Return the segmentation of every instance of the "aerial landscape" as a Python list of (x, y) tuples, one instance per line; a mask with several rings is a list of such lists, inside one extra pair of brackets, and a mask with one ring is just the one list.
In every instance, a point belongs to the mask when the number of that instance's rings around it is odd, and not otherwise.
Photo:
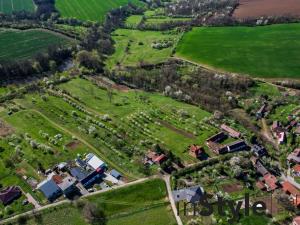
[(7, 225), (29, 224), (34, 225), (212, 225), (218, 224), (230, 225), (300, 225), (300, 0), (65, 0), (0, 0), (0, 224)]

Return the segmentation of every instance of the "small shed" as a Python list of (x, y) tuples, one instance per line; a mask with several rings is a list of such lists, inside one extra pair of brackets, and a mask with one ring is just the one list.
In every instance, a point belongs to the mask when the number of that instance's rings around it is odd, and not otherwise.
[(113, 169), (112, 171), (111, 169), (110, 175), (116, 178), (116, 179), (120, 179), (122, 176), (119, 172)]

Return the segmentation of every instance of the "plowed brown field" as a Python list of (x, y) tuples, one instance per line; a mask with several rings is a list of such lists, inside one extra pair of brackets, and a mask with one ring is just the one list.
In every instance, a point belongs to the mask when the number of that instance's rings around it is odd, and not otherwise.
[(300, 16), (300, 0), (240, 0), (240, 4), (234, 12), (233, 16), (237, 18), (243, 19), (252, 17), (269, 16), (280, 16), (287, 15)]

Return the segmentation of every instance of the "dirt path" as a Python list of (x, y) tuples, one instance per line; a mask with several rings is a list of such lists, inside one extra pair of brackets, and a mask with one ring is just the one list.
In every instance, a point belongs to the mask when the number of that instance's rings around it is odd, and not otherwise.
[(173, 131), (179, 134), (191, 139), (195, 139), (196, 138), (193, 134), (177, 128), (172, 125), (169, 123), (163, 120), (157, 119), (157, 121), (167, 128), (168, 128)]
[(265, 119), (264, 118), (261, 120), (262, 124), (262, 128), (261, 132), (264, 137), (271, 143), (274, 145), (272, 146), (277, 146), (277, 150), (278, 150), (278, 146), (276, 141), (275, 141), (269, 128), (267, 124)]
[(171, 188), (170, 179), (170, 175), (166, 176), (164, 176), (164, 178), (167, 188), (169, 200), (171, 204), (172, 210), (173, 212), (178, 225), (183, 225), (183, 223), (180, 217), (181, 216), (178, 216), (177, 212), (177, 208), (174, 200)]

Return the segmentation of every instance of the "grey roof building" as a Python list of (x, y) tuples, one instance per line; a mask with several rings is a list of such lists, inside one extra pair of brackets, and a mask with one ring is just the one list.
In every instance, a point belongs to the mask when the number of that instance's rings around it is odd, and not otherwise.
[(56, 184), (52, 178), (51, 179), (47, 179), (40, 183), (37, 187), (45, 196), (49, 201), (53, 201), (57, 199), (60, 195), (61, 197), (62, 192), (58, 185)]
[(193, 203), (198, 202), (204, 193), (204, 189), (202, 187), (198, 186), (194, 186), (194, 187), (185, 188), (185, 189), (176, 190), (172, 192), (173, 196), (175, 202), (183, 201), (184, 200), (188, 202)]

